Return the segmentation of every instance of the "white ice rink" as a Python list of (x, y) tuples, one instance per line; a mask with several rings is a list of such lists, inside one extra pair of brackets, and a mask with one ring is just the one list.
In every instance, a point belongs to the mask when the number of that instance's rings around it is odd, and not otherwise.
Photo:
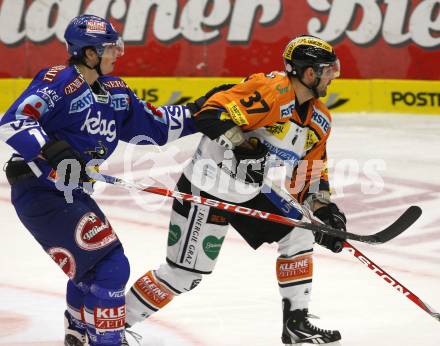
[[(440, 309), (440, 122), (439, 116), (355, 115), (334, 115), (333, 131), (329, 145), (330, 171), (337, 202), (347, 214), (349, 231), (359, 233), (372, 233), (389, 224), (410, 205), (418, 205), (424, 210), (421, 219), (405, 233), (386, 245), (374, 246), (352, 243), (395, 278), (435, 309)], [(267, 245), (254, 252), (231, 228), (224, 243), (215, 272), (205, 278), (196, 290), (177, 298), (166, 308), (134, 329), (144, 336), (143, 346), (227, 346), (238, 345), (267, 346), (280, 345), (281, 321), (281, 307), (275, 275), (276, 247)], [(317, 246), (313, 292), (310, 312), (321, 317), (315, 324), (327, 329), (336, 328), (341, 331), (343, 346), (404, 345), (440, 346), (440, 323), (382, 280), (348, 253), (334, 254)], [(17, 346), (47, 346), (62, 345), (65, 277), (21, 225), (10, 203), (9, 190), (4, 174), (0, 174), (0, 216), (1, 220), (0, 271), (0, 345)], [(135, 202), (135, 197), (116, 187), (108, 186), (96, 196), (123, 243), (132, 268), (130, 283), (141, 274), (159, 265), (165, 259), (168, 222), (171, 201), (159, 196), (142, 194), (143, 204)], [(184, 162), (194, 148), (195, 139), (184, 139), (164, 150), (146, 153), (145, 148), (135, 148), (133, 175), (125, 178), (147, 181), (148, 175), (171, 188), (181, 168), (176, 164)], [(124, 169), (124, 147), (121, 147), (109, 162), (107, 174), (121, 175)], [(372, 171), (383, 183), (381, 194), (365, 194), (373, 188), (382, 188), (372, 184)], [(6, 145), (0, 143), (0, 162), (6, 161), (11, 151)]]

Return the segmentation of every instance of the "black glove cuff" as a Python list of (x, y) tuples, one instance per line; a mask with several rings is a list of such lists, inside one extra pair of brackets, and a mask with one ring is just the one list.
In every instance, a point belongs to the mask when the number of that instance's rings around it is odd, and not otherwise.
[(85, 172), (85, 163), (80, 154), (71, 147), (70, 144), (65, 141), (61, 140), (55, 140), (47, 143), (43, 146), (41, 150), (42, 156), (46, 159), (48, 163), (52, 168), (56, 170), (60, 162), (66, 159), (71, 159), (75, 160), (80, 164), (82, 173), (83, 175)]
[[(346, 231), (346, 219), (344, 213), (340, 211), (336, 204), (330, 203), (321, 207), (314, 212), (314, 215), (326, 224), (334, 228)], [(344, 240), (334, 236), (318, 232), (315, 235), (315, 242), (327, 248), (336, 253), (342, 251), (343, 245)]]
[(346, 222), (346, 218), (343, 212), (339, 210), (339, 209), (335, 203), (330, 203), (328, 204), (323, 206), (316, 210), (313, 214), (322, 221), (327, 224), (333, 227), (334, 227), (338, 226), (334, 224), (344, 224), (344, 227)]
[(251, 150), (245, 147), (237, 147), (233, 150), (235, 157), (236, 155), (237, 160), (252, 159), (259, 159), (266, 156), (268, 154), (268, 150), (267, 146), (262, 143), (258, 138), (254, 137), (253, 137), (249, 140), (255, 149)]
[(63, 140), (51, 140), (44, 145), (41, 150), (43, 154), (43, 156), (48, 157), (52, 157), (60, 152), (61, 152), (67, 149), (71, 149), (71, 148), (70, 144)]

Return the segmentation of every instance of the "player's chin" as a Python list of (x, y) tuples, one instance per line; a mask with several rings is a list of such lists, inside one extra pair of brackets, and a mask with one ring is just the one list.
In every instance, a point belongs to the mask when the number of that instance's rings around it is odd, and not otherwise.
[(319, 93), (319, 97), (325, 97), (327, 94), (327, 89), (325, 89), (318, 91)]
[(102, 70), (103, 74), (106, 75), (112, 73), (114, 69), (114, 63), (108, 65), (105, 67), (106, 68)]

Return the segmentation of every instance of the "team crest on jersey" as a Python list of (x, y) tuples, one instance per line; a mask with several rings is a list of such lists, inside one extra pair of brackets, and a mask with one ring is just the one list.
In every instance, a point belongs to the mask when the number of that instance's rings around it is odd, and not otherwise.
[(280, 106), (280, 115), (282, 119), (291, 117), (293, 112), (295, 109), (295, 100), (293, 100), (287, 104), (283, 105)]
[(77, 224), (75, 232), (75, 240), (79, 247), (85, 250), (91, 251), (100, 249), (104, 247), (117, 240), (117, 237), (107, 219), (106, 218), (104, 224), (102, 221), (97, 215), (92, 212), (89, 212), (84, 215)]
[(67, 249), (59, 247), (55, 247), (48, 249), (48, 253), (51, 257), (58, 265), (69, 278), (72, 279), (75, 277), (76, 271), (76, 264), (75, 260), (73, 256)]
[[(87, 154), (91, 156), (93, 160), (94, 159), (100, 159), (104, 158), (107, 154), (108, 152), (108, 148), (104, 145), (102, 141), (98, 140), (97, 143), (94, 148), (87, 149), (85, 152)], [(97, 171), (99, 171), (99, 167), (97, 165), (98, 169)]]
[(288, 132), (290, 128), (290, 122), (287, 122), (283, 123), (277, 123), (273, 125), (269, 126), (266, 127), (266, 130), (274, 136), (281, 140), (285, 137)]
[(306, 141), (305, 142), (304, 149), (306, 150), (310, 149), (313, 145), (319, 141), (319, 139), (313, 130), (308, 130), (307, 133)]

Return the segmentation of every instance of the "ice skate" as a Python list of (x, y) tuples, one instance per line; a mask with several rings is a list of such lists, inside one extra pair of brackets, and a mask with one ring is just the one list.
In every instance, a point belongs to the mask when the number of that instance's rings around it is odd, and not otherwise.
[(69, 313), (68, 311), (65, 311), (64, 315), (65, 329), (65, 333), (64, 346), (87, 346), (87, 340), (85, 327), (82, 322), (75, 321)]
[[(139, 334), (133, 331), (126, 329), (125, 328), (124, 335), (122, 341), (121, 346), (140, 346), (142, 341), (142, 336)], [(130, 344), (128, 341), (131, 337), (135, 342)], [(130, 336), (130, 338), (127, 338), (127, 336)]]
[(322, 344), (339, 345), (338, 341), (342, 338), (338, 330), (327, 330), (319, 328), (310, 323), (307, 309), (301, 309), (290, 311), (291, 304), (287, 299), (283, 299), (283, 323), (282, 341), (284, 345), (309, 344)]

